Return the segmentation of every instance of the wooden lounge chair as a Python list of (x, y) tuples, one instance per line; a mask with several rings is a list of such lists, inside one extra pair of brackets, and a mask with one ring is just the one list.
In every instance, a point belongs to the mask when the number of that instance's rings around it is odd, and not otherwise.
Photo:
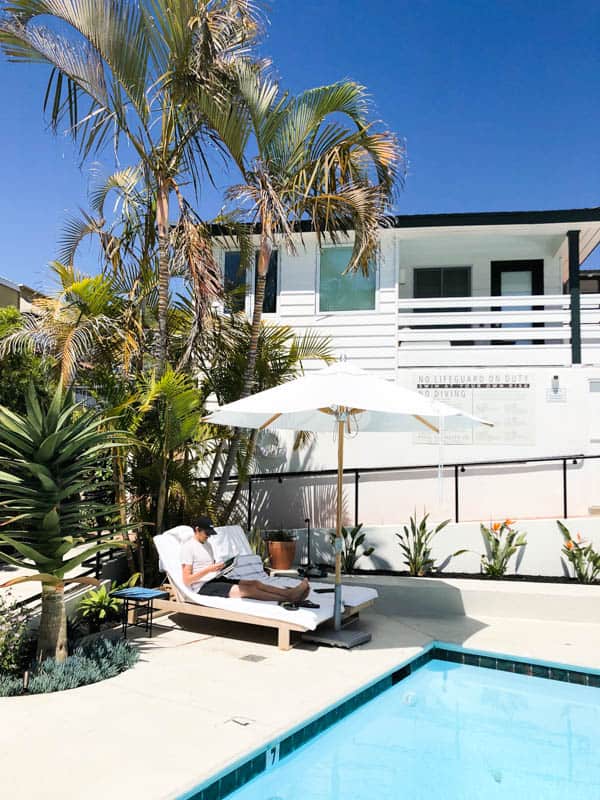
[[(300, 609), (293, 611), (286, 610), (275, 603), (247, 599), (215, 597), (197, 594), (182, 582), (181, 545), (192, 533), (192, 529), (182, 526), (155, 537), (154, 541), (158, 551), (162, 568), (166, 572), (172, 597), (167, 600), (155, 600), (155, 608), (168, 613), (176, 613), (272, 628), (277, 631), (277, 641), (280, 649), (287, 650), (291, 648), (291, 632), (308, 632), (333, 619), (333, 593), (311, 595), (311, 599), (320, 604), (318, 609)], [(217, 558), (251, 553), (245, 534), (239, 526), (228, 526), (216, 529), (219, 534), (211, 540)], [(343, 586), (344, 617), (354, 616), (373, 603), (377, 596), (376, 590), (367, 587)], [(271, 578), (263, 572), (255, 577), (266, 582), (281, 585), (293, 585), (296, 581), (286, 578)], [(313, 589), (324, 585), (311, 584)]]

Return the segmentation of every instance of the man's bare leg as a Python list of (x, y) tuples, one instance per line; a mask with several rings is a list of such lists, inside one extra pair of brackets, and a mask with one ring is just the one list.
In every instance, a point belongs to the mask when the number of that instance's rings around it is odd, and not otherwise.
[(280, 601), (297, 602), (304, 599), (310, 591), (310, 587), (308, 581), (304, 580), (295, 587), (291, 588), (276, 587), (256, 581), (242, 581), (238, 585), (233, 586), (230, 592), (230, 597), (237, 597), (267, 601)]

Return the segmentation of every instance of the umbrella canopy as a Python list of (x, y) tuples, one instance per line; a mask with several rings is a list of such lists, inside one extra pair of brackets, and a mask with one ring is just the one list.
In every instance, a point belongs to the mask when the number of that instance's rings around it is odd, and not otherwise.
[(440, 418), (444, 417), (446, 430), (456, 430), (474, 424), (491, 425), (458, 409), (374, 376), (349, 362), (338, 362), (323, 369), (218, 408), (206, 420), (216, 424), (248, 428), (264, 428), (321, 432), (332, 432), (332, 417), (342, 408), (361, 432), (396, 432), (420, 430), (424, 425), (436, 430)]
[(207, 417), (207, 421), (214, 424), (257, 429), (301, 430), (317, 432), (338, 432), (338, 490), (337, 497), (335, 625), (338, 630), (341, 622), (341, 553), (343, 454), (345, 433), (368, 432), (401, 432), (421, 430), (425, 427), (438, 433), (441, 424), (447, 430), (457, 430), (472, 425), (493, 425), (451, 406), (434, 400), (386, 380), (380, 379), (348, 362), (340, 362), (276, 387), (220, 407)]

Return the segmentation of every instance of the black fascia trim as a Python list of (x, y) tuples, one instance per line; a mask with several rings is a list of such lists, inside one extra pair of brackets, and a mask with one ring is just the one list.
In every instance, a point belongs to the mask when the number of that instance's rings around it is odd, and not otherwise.
[[(552, 210), (446, 213), (413, 214), (389, 216), (387, 219), (389, 227), (399, 229), (437, 227), (453, 227), (539, 224), (591, 222), (600, 222), (600, 207), (576, 209)], [(309, 219), (293, 224), (293, 230), (298, 233), (309, 233), (315, 231)], [(232, 235), (232, 230), (223, 225), (211, 225), (211, 235), (224, 237)], [(248, 228), (255, 234), (260, 234), (262, 227), (258, 224), (248, 223)]]

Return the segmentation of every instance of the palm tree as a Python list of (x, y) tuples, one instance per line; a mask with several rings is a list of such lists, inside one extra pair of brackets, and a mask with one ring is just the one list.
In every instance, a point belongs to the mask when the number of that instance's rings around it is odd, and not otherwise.
[[(145, 477), (154, 490), (152, 494), (156, 496), (155, 531), (162, 532), (170, 485), (177, 474), (180, 486), (188, 481), (181, 481), (182, 472), (180, 468), (186, 446), (191, 445), (198, 434), (202, 415), (200, 395), (194, 382), (187, 376), (168, 368), (159, 378), (152, 374), (145, 379), (138, 391), (138, 411), (132, 427), (135, 433), (145, 438), (149, 457), (145, 470)], [(150, 434), (147, 438), (143, 435), (144, 425)]]
[(119, 290), (117, 280), (111, 275), (88, 276), (69, 266), (53, 261), (51, 268), (60, 283), (55, 295), (34, 299), (32, 312), (24, 314), (23, 325), (4, 336), (0, 343), (0, 354), (29, 350), (51, 357), (58, 368), (60, 381), (68, 388), (81, 381), (85, 374), (108, 365), (113, 369), (116, 361), (125, 371), (140, 347), (133, 327), (125, 323), (135, 305), (133, 297), (125, 300)]
[(17, 551), (15, 556), (0, 549), (0, 559), (12, 565), (34, 571), (34, 574), (16, 578), (3, 585), (7, 586), (28, 581), (42, 582), (42, 607), (37, 654), (40, 661), (50, 657), (62, 662), (67, 656), (67, 630), (64, 588), (66, 582), (97, 583), (92, 579), (67, 577), (69, 573), (98, 551), (123, 544), (114, 540), (114, 531), (107, 535), (99, 530), (100, 521), (115, 515), (117, 508), (102, 503), (87, 493), (92, 483), (96, 491), (103, 486), (97, 480), (97, 473), (110, 464), (110, 453), (127, 445), (127, 437), (122, 432), (108, 430), (106, 419), (92, 411), (82, 411), (80, 405), (72, 402), (60, 383), (49, 406), (40, 405), (32, 387), (27, 395), (27, 415), (20, 415), (0, 406), (0, 542)]
[[(248, 356), (253, 334), (253, 325), (242, 313), (228, 316), (213, 312), (207, 320), (195, 350), (194, 356), (202, 381), (202, 391), (206, 400), (212, 394), (221, 405), (239, 398), (244, 385)], [(294, 379), (303, 368), (304, 362), (308, 360), (320, 360), (327, 364), (335, 360), (329, 339), (311, 330), (298, 337), (289, 326), (261, 322), (256, 353), (256, 390), (261, 391)], [(221, 438), (216, 450), (210, 453), (212, 461), (206, 489), (207, 503), (211, 503), (223, 524), (227, 523), (236, 506), (242, 487), (254, 458), (258, 435), (258, 431), (253, 431), (246, 437), (239, 434), (237, 481), (231, 497), (224, 508), (220, 508), (221, 495), (212, 498), (212, 489), (227, 439)], [(220, 428), (214, 435), (222, 438), (224, 432)]]
[[(243, 159), (232, 154), (243, 177), (243, 182), (230, 188), (228, 194), (230, 199), (241, 204), (252, 223), (257, 223), (260, 230), (251, 338), (240, 398), (247, 396), (254, 390), (256, 359), (267, 273), (275, 241), (278, 237), (290, 252), (295, 252), (294, 232), (302, 221), (310, 221), (320, 243), (324, 235), (336, 242), (352, 230), (355, 234), (348, 271), (361, 270), (367, 275), (377, 249), (379, 228), (388, 223), (385, 216), (401, 178), (403, 151), (394, 135), (376, 130), (368, 117), (367, 95), (363, 87), (350, 80), (306, 91), (295, 97), (281, 94), (276, 83), (242, 65), (238, 65), (241, 103), (248, 113), (249, 125)], [(240, 435), (233, 437), (219, 486), (219, 494), (224, 493), (236, 456)]]
[[(202, 170), (209, 167), (209, 149), (225, 140), (228, 152), (239, 156), (245, 128), (237, 123), (237, 103), (232, 101), (237, 73), (233, 68), (238, 61), (249, 61), (251, 48), (260, 29), (252, 0), (154, 0), (146, 4), (128, 0), (14, 0), (4, 3), (5, 14), (0, 19), (0, 47), (11, 61), (46, 64), (51, 70), (44, 106), (55, 130), (65, 120), (73, 137), (79, 140), (82, 159), (101, 150), (113, 139), (115, 150), (124, 136), (139, 162), (137, 168), (153, 197), (158, 243), (158, 321), (157, 362), (159, 375), (167, 364), (169, 285), (171, 252), (170, 199), (176, 194), (179, 211), (178, 233), (186, 239), (191, 274), (197, 279), (197, 289), (209, 298), (219, 291), (218, 269), (209, 247), (200, 245), (199, 233), (180, 189), (183, 175), (197, 188)], [(82, 99), (89, 100), (82, 116)]]

